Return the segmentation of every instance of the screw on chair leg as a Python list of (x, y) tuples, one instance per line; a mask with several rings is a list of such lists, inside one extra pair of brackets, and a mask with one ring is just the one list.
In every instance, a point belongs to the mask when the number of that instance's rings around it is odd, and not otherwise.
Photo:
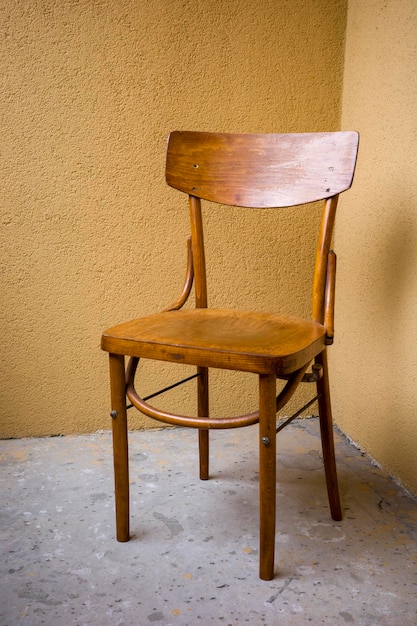
[(125, 389), (126, 385), (125, 380), (124, 356), (109, 354), (112, 412), (111, 410), (113, 441), (114, 469), (115, 491), (116, 521), (116, 530), (117, 540), (121, 542), (125, 542), (129, 540), (129, 483), (128, 450), (127, 418)]

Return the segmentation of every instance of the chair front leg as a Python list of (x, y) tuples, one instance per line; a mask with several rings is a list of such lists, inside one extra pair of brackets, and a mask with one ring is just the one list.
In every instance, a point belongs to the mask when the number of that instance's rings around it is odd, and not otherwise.
[(116, 530), (117, 540), (121, 542), (125, 542), (129, 540), (129, 479), (128, 456), (128, 438), (127, 425), (125, 369), (124, 356), (122, 355), (109, 354), (110, 370), (112, 431), (113, 435), (113, 450), (115, 493), (116, 523)]
[(260, 578), (267, 581), (273, 579), (274, 573), (275, 539), (276, 511), (276, 375), (259, 375), (259, 409), (260, 467), (259, 471), (260, 493)]

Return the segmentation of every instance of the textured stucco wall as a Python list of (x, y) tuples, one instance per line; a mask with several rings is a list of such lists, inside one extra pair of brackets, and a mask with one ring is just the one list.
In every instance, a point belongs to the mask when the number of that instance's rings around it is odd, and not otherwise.
[(417, 396), (417, 134), (417, 4), (408, 0), (349, 0), (342, 126), (359, 129), (361, 136), (359, 164), (354, 184), (338, 217), (335, 240), (339, 258), (337, 297), (337, 341), (331, 352), (334, 410), (337, 423), (381, 464), (411, 490), (417, 493), (417, 430), (416, 426)]
[[(119, 321), (157, 310), (175, 298), (183, 280), (188, 219), (186, 202), (164, 184), (164, 156), (166, 136), (171, 129), (262, 132), (336, 130), (340, 122), (346, 0), (237, 0), (233, 2), (186, 0), (80, 0), (0, 0), (2, 120), (1, 251), (2, 290), (1, 437), (83, 432), (109, 427), (107, 356), (99, 350), (100, 330)], [(287, 214), (215, 210), (207, 216), (208, 258), (215, 263), (210, 275), (211, 304), (262, 308), (279, 306), (296, 313), (309, 311), (307, 258), (313, 243), (303, 210), (295, 220)], [(231, 375), (225, 392), (213, 393), (213, 410), (221, 415), (252, 408), (257, 396), (247, 378)], [(282, 267), (290, 249), (281, 245), (283, 230), (287, 230), (302, 260)], [(171, 408), (192, 411), (187, 389), (172, 393)], [(155, 371), (151, 368), (144, 392), (157, 386)], [(164, 383), (173, 379), (172, 369), (161, 365)], [(302, 279), (301, 296), (293, 292), (292, 279)], [(254, 271), (265, 274), (259, 288), (253, 286)], [(132, 427), (148, 423), (132, 414)], [(249, 406), (240, 399), (248, 390)]]

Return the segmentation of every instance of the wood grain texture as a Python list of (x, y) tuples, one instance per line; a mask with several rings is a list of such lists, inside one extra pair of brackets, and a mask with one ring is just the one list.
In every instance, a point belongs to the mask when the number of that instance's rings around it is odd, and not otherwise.
[(234, 134), (202, 133), (186, 131), (175, 131), (170, 134), (167, 151), (166, 178), (168, 185), (194, 196), (219, 203), (237, 206), (266, 208), (290, 206), (311, 202), (337, 195), (350, 187), (353, 176), (359, 135), (354, 131), (322, 133), (277, 134)]
[(289, 374), (295, 371), (313, 359), (325, 347), (326, 331), (323, 325), (301, 318), (225, 309), (194, 309), (183, 311), (172, 311), (153, 315), (119, 325), (104, 332), (102, 339), (102, 348), (109, 352), (160, 360), (259, 373)]

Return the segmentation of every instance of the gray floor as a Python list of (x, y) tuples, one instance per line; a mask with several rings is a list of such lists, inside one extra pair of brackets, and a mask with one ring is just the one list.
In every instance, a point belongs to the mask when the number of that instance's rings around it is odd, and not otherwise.
[(1, 533), (3, 557), (1, 561), (0, 626), (33, 625), (180, 625), (293, 625), (304, 624), (405, 625), (417, 623), (417, 504), (338, 433), (336, 439), (339, 472), (345, 517), (342, 523), (333, 522), (329, 516), (321, 466), (317, 420), (298, 421), (278, 436), (278, 525), (276, 539), (276, 578), (269, 583), (258, 580), (258, 528), (257, 427), (212, 433), (212, 480), (203, 483), (197, 479), (196, 433), (191, 430), (160, 430), (131, 433), (132, 540), (124, 545), (115, 541), (110, 433), (73, 437), (1, 441)]

